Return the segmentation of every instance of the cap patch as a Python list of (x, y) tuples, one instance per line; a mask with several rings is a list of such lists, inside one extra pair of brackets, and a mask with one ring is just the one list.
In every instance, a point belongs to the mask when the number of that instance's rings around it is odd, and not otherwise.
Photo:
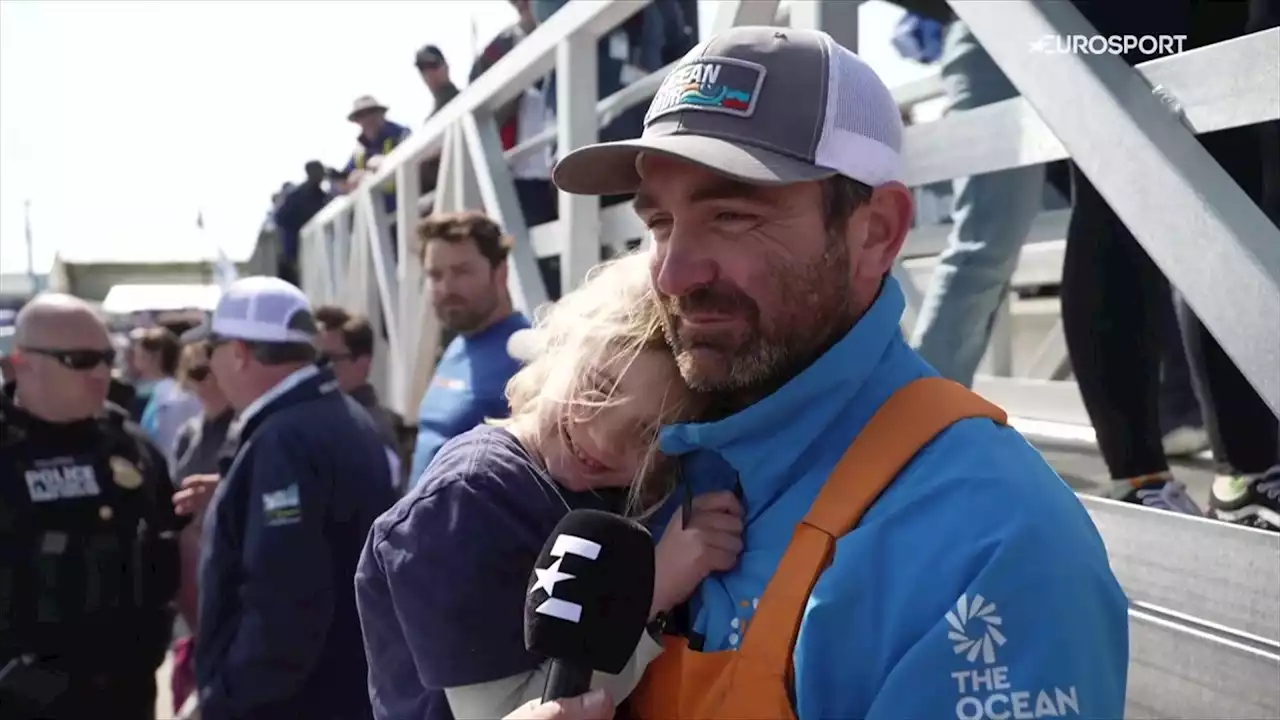
[(732, 58), (702, 57), (674, 69), (667, 76), (651, 104), (645, 119), (646, 126), (656, 119), (670, 113), (690, 111), (715, 112), (749, 118), (753, 114), (766, 73), (766, 68), (760, 64)]

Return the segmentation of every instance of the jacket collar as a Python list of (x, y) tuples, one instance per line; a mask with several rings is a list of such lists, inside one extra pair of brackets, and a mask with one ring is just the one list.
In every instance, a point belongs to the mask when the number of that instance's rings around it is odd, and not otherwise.
[(367, 409), (373, 409), (380, 407), (380, 401), (375, 388), (370, 384), (366, 383), (352, 390), (349, 395), (363, 407)]
[(243, 410), (232, 426), (231, 433), (243, 440), (247, 440), (255, 429), (271, 414), (286, 407), (337, 391), (337, 382), (331, 370), (313, 365), (307, 365), (287, 376)]

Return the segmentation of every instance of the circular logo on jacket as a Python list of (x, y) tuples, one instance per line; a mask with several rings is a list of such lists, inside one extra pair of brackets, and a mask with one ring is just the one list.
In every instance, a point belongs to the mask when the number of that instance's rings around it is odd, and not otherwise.
[(130, 490), (139, 488), (142, 483), (142, 476), (136, 465), (123, 457), (113, 456), (109, 462), (115, 484), (122, 488)]

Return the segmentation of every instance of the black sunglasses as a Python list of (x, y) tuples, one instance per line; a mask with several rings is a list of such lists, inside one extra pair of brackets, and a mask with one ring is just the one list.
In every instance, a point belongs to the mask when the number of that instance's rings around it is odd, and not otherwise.
[(117, 352), (113, 349), (53, 349), (26, 347), (21, 347), (22, 351), (51, 358), (55, 360), (68, 369), (79, 371), (93, 370), (101, 364), (111, 367), (114, 363)]
[(331, 365), (336, 362), (354, 359), (352, 354), (346, 353), (337, 354), (333, 353), (320, 353), (317, 357), (317, 363), (322, 366)]
[(190, 379), (195, 382), (202, 382), (208, 378), (211, 372), (209, 365), (200, 365), (189, 368), (187, 374)]

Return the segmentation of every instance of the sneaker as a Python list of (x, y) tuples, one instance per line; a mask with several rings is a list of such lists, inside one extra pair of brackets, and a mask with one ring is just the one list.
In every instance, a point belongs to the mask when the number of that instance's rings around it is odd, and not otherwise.
[(1211, 490), (1209, 516), (1222, 521), (1280, 532), (1280, 464), (1259, 476), (1216, 476)]
[(1207, 433), (1203, 428), (1189, 425), (1181, 425), (1164, 434), (1162, 438), (1162, 447), (1166, 456), (1176, 458), (1193, 456), (1205, 451), (1209, 448), (1209, 439)]
[(1156, 509), (1203, 517), (1204, 513), (1187, 492), (1184, 484), (1169, 476), (1163, 474), (1128, 480), (1117, 480), (1112, 482), (1111, 498)]

